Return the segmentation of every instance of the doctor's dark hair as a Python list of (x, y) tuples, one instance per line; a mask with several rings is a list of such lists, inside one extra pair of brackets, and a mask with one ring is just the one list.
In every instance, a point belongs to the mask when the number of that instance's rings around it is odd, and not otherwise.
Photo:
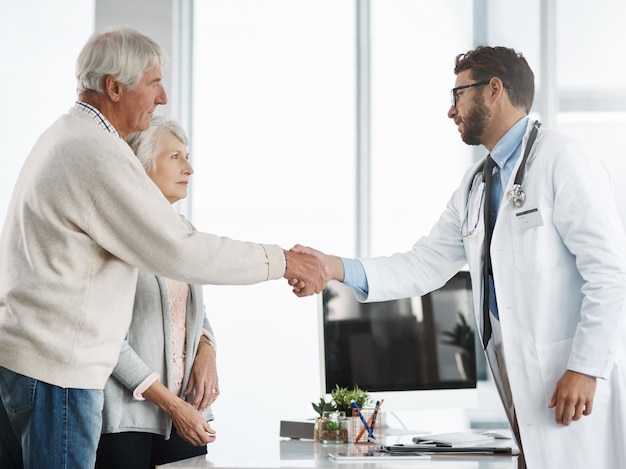
[(533, 103), (535, 90), (534, 75), (524, 56), (511, 48), (501, 47), (480, 46), (473, 50), (460, 54), (456, 57), (454, 71), (455, 75), (466, 70), (470, 70), (470, 77), (477, 81), (486, 81), (494, 77), (500, 78), (504, 84), (511, 102), (514, 106), (524, 109), (527, 115), (530, 111)]

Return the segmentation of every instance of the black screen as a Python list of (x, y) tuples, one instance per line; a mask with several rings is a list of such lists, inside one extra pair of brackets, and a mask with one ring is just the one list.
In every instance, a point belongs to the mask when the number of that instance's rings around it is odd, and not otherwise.
[(373, 392), (382, 391), (422, 390), (469, 388), (476, 387), (476, 343), (470, 278), (468, 272), (462, 271), (453, 277), (445, 286), (422, 297), (371, 303), (359, 303), (350, 288), (336, 282), (329, 284), (323, 293), (323, 321), (326, 393), (330, 393), (336, 386), (349, 387), (357, 385), (362, 389)]

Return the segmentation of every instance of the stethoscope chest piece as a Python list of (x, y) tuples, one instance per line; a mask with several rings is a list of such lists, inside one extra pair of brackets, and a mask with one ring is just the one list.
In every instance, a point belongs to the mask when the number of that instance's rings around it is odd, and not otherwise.
[(529, 137), (523, 157), (519, 168), (515, 176), (513, 187), (507, 194), (507, 199), (517, 208), (522, 207), (526, 199), (526, 195), (522, 188), (522, 182), (525, 176), (527, 160), (531, 149), (537, 137), (541, 125), (538, 121), (534, 121), (533, 128)]
[(507, 193), (507, 199), (517, 208), (521, 207), (525, 203), (526, 195), (522, 189), (521, 184), (514, 184), (512, 190)]
[[(541, 124), (537, 121), (535, 121), (524, 152), (521, 163), (515, 176), (512, 188), (506, 195), (507, 199), (514, 207), (519, 208), (523, 206), (526, 199), (526, 195), (522, 188), (522, 183), (526, 173), (526, 166), (531, 149), (537, 137)], [(465, 217), (462, 226), (461, 232), (463, 237), (472, 236), (479, 222), (480, 211), (477, 211), (476, 222), (472, 228), (468, 230), (469, 226), (467, 224), (470, 217), (470, 201), (473, 188), (476, 186), (477, 177), (482, 173), (483, 188), (485, 183), (486, 159), (482, 168), (478, 168), (470, 185), (465, 208)], [(483, 204), (485, 193), (483, 189), (478, 204), (479, 208)]]

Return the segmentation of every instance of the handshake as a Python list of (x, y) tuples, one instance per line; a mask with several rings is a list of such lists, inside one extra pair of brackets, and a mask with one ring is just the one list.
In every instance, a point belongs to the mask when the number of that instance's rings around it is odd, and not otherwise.
[(287, 266), (284, 275), (296, 296), (301, 297), (309, 296), (315, 294), (320, 293), (327, 283), (332, 279), (343, 281), (344, 277), (343, 263), (339, 257), (325, 254), (312, 248), (299, 245), (295, 245), (291, 250), (285, 252)]

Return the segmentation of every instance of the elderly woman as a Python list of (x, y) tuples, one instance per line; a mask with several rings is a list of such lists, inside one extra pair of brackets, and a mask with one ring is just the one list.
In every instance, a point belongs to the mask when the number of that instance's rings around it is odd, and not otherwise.
[[(215, 440), (215, 433), (207, 422), (213, 418), (209, 407), (219, 392), (213, 331), (205, 314), (201, 286), (192, 285), (139, 271), (132, 321), (115, 368), (105, 387), (102, 433), (97, 453), (96, 468), (141, 469), (207, 453), (206, 444)], [(189, 159), (186, 135), (179, 123), (170, 118), (155, 116), (147, 130), (131, 135), (127, 141), (164, 197), (172, 204), (186, 197), (190, 177), (193, 172)], [(194, 229), (186, 219), (190, 230)]]

